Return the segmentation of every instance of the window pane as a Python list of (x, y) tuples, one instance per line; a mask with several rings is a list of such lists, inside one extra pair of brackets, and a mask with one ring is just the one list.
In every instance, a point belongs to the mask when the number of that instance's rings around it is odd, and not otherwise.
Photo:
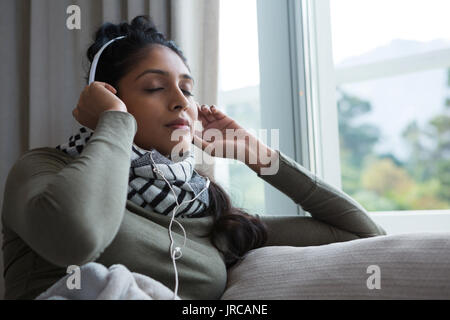
[[(259, 68), (257, 22), (256, 0), (220, 0), (220, 40), (219, 100), (219, 107), (246, 129), (258, 130), (260, 126), (259, 91)], [(229, 192), (234, 206), (244, 208), (250, 213), (264, 213), (264, 185), (261, 179), (243, 163), (233, 160), (216, 158), (216, 167), (215, 174), (219, 183)]]
[(365, 206), (370, 211), (397, 210), (444, 209), (450, 208), (450, 117), (448, 103), (450, 96), (449, 78), (450, 70), (444, 69), (417, 73), (338, 86), (338, 99), (341, 165), (344, 190)]
[(341, 0), (330, 0), (333, 46), (333, 54), (335, 65), (340, 66), (356, 65), (374, 62), (442, 49), (450, 49), (450, 20), (448, 16), (450, 9), (450, 1), (446, 0)]
[[(440, 68), (359, 82), (342, 84), (337, 87), (337, 97), (342, 179), (343, 189), (370, 211), (450, 209), (450, 66), (444, 66)], [(435, 48), (432, 43), (450, 47), (443, 33), (450, 25), (442, 16), (442, 12), (448, 12), (450, 1), (362, 1), (338, 0), (331, 0), (331, 11), (335, 62), (345, 56), (348, 64), (356, 64), (362, 61), (382, 61), (387, 57), (398, 57), (428, 51)], [(401, 33), (402, 28), (415, 28), (413, 21), (421, 28), (414, 31)], [(392, 14), (397, 16), (397, 22), (390, 24)], [(345, 16), (343, 12), (347, 5), (352, 8)], [(347, 45), (352, 42), (357, 43), (363, 37), (368, 38), (359, 44)], [(369, 50), (364, 53), (363, 45)]]

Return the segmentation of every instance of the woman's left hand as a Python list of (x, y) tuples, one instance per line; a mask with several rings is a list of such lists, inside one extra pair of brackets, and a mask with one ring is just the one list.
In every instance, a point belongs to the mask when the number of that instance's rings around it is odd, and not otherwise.
[(271, 167), (278, 157), (278, 152), (272, 149), (246, 130), (230, 117), (213, 105), (210, 107), (206, 105), (201, 105), (197, 103), (198, 113), (198, 120), (202, 122), (203, 131), (194, 131), (193, 143), (211, 156), (234, 159), (241, 161), (254, 171), (260, 174), (263, 167)]
[(202, 122), (203, 132), (196, 131), (193, 140), (194, 144), (212, 156), (226, 158), (236, 159), (247, 164), (249, 159), (250, 154), (257, 157), (257, 150), (262, 148), (269, 149), (269, 148), (241, 126), (237, 122), (220, 110), (214, 105), (211, 106), (198, 104), (198, 120)]

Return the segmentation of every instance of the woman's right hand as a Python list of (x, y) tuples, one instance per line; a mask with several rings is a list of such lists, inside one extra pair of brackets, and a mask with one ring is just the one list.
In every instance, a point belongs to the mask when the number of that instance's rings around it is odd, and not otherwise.
[(80, 95), (79, 101), (76, 108), (72, 112), (72, 114), (77, 121), (82, 125), (92, 130), (95, 130), (100, 116), (104, 111), (113, 110), (117, 111), (128, 112), (125, 104), (121, 99), (116, 96), (117, 90), (109, 84), (104, 82), (95, 81), (84, 88)]

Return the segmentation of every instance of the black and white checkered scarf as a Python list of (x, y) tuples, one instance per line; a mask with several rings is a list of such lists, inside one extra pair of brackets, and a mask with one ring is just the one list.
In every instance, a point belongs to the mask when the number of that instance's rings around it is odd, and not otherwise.
[[(192, 150), (186, 155), (182, 157), (181, 161), (175, 162), (159, 153), (157, 150), (153, 149), (149, 151), (141, 148), (133, 143), (132, 148), (128, 189), (128, 199), (142, 207), (156, 212), (165, 215), (171, 214), (176, 205), (175, 196), (161, 176), (153, 171), (154, 167), (150, 157), (150, 151), (157, 168), (162, 171), (165, 177), (170, 183), (175, 193), (179, 203), (193, 199), (206, 185), (206, 179), (194, 170), (194, 154)], [(60, 150), (73, 157), (79, 156), (82, 152), (84, 147), (87, 143), (94, 132), (88, 128), (80, 127), (78, 132), (70, 137), (68, 142), (57, 146), (56, 149)], [(206, 190), (200, 194), (196, 200), (187, 203), (178, 208), (175, 216), (188, 217), (195, 217), (202, 213), (209, 205), (209, 198), (208, 191)]]

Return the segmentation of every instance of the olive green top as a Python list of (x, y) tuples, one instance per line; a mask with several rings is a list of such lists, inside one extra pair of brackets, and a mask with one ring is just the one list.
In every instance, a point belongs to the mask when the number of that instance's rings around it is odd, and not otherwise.
[[(119, 111), (106, 111), (101, 114), (96, 130), (79, 157), (73, 158), (54, 148), (39, 148), (28, 151), (21, 156), (11, 169), (6, 182), (2, 212), (5, 291), (5, 299), (33, 299), (65, 275), (68, 265), (82, 265), (93, 260), (108, 267), (114, 264), (124, 264), (130, 271), (147, 275), (174, 289), (174, 272), (169, 253), (170, 240), (168, 234), (169, 217), (142, 208), (127, 199), (127, 191), (132, 143), (137, 130), (137, 122), (132, 114)], [(260, 177), (284, 193), (310, 213), (312, 217), (294, 216), (260, 216), (269, 228), (268, 245), (311, 246), (386, 234), (384, 230), (373, 222), (361, 206), (344, 193), (323, 182), (287, 156), (279, 152), (279, 171), (274, 175)], [(183, 299), (220, 299), (226, 285), (227, 273), (223, 257), (211, 243), (208, 237), (202, 237), (212, 227), (212, 217), (186, 218), (179, 219), (187, 233), (187, 242), (182, 257), (176, 261), (179, 275), (179, 296)], [(182, 231), (177, 226), (173, 227), (175, 243), (183, 243)]]

